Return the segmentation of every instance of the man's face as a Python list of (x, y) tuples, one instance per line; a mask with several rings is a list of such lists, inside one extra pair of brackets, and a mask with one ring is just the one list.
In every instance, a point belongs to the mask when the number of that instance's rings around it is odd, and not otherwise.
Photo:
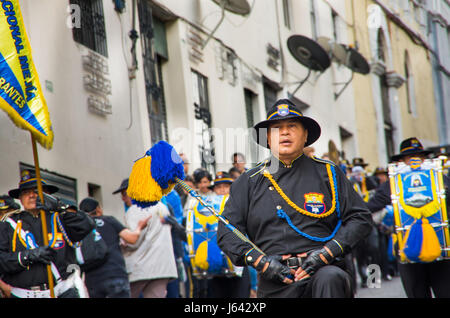
[(131, 199), (127, 194), (126, 190), (122, 190), (121, 193), (121, 197), (122, 201), (126, 204), (126, 206), (130, 207), (132, 204)]
[(273, 154), (278, 156), (280, 160), (286, 159), (293, 160), (301, 154), (307, 139), (308, 132), (298, 120), (294, 119), (289, 119), (287, 120), (280, 120), (270, 125), (267, 133), (268, 143)]
[(36, 201), (38, 197), (38, 195), (36, 189), (28, 189), (20, 192), (19, 199), (21, 202), (24, 208), (24, 210), (28, 210), (27, 211), (36, 209)]
[(233, 166), (237, 168), (239, 171), (243, 172), (245, 169), (245, 161), (243, 157), (239, 155), (235, 155), (233, 159)]
[(420, 159), (422, 162), (427, 158), (423, 155), (419, 155), (415, 154), (413, 155), (407, 155), (400, 159), (400, 161), (404, 162), (405, 164), (410, 165), (411, 159)]
[(380, 181), (380, 184), (385, 182), (389, 179), (388, 175), (383, 173), (380, 173), (376, 175)]
[(230, 189), (231, 185), (228, 183), (221, 183), (214, 186), (214, 192), (218, 195), (224, 195), (229, 194)]

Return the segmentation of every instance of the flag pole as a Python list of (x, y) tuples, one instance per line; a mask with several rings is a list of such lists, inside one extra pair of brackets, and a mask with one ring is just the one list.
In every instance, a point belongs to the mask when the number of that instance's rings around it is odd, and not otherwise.
[[(43, 196), (43, 192), (40, 173), (39, 162), (37, 148), (36, 141), (33, 135), (31, 134), (33, 153), (35, 169), (37, 181), (38, 194), (41, 202), (44, 202)], [(40, 212), (41, 222), (42, 224), (43, 242), (46, 247), (48, 244), (48, 232), (47, 227), (46, 216), (45, 211), (41, 209)], [(54, 283), (50, 265), (47, 265), (46, 267), (51, 298), (55, 298), (54, 289)]]

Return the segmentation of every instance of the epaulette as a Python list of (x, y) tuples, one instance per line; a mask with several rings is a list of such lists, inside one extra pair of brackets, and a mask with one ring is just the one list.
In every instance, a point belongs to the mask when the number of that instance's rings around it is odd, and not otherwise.
[(269, 159), (267, 159), (262, 161), (255, 166), (256, 167), (245, 172), (248, 173), (250, 178), (258, 174), (265, 169), (266, 166), (269, 161)]
[(327, 160), (315, 157), (314, 155), (313, 157), (310, 157), (314, 160), (321, 163), (326, 164), (330, 164), (334, 166), (336, 166), (336, 164), (334, 162)]

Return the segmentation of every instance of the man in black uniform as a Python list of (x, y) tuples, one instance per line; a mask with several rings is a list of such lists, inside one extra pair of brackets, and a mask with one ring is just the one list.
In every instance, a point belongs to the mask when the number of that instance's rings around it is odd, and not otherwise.
[[(450, 297), (450, 260), (444, 260), (428, 263), (412, 263), (398, 264), (398, 268), (407, 297), (412, 298), (427, 298), (432, 296), (431, 291), (432, 289), (435, 296), (446, 298)], [(409, 165), (411, 158), (419, 158), (423, 161), (432, 152), (424, 149), (418, 138), (412, 137), (401, 142), (399, 154), (392, 156), (391, 160), (395, 162), (401, 161)], [(367, 205), (371, 212), (376, 212), (391, 204), (391, 195), (390, 182), (385, 182), (378, 187), (374, 196), (368, 201)], [(446, 204), (449, 208), (450, 198), (450, 179), (443, 175), (446, 192)]]
[[(11, 197), (19, 199), (24, 207), (24, 211), (12, 215), (3, 222), (0, 222), (0, 273), (4, 274), (3, 278), (4, 282), (12, 286), (12, 296), (20, 298), (48, 298), (50, 295), (46, 265), (54, 263), (52, 271), (55, 277), (54, 281), (56, 286), (58, 275), (64, 281), (71, 273), (67, 271), (69, 264), (76, 264), (75, 251), (75, 242), (81, 241), (94, 227), (93, 221), (83, 212), (77, 211), (76, 207), (71, 206), (67, 208), (52, 196), (47, 195), (43, 204), (39, 203), (37, 191), (37, 179), (27, 170), (23, 170), (21, 176), (21, 180), (18, 188), (8, 191)], [(44, 246), (40, 209), (45, 211), (47, 225), (49, 236), (49, 246)], [(73, 288), (62, 290), (57, 295), (55, 287), (55, 294), (59, 297), (77, 297), (78, 295)], [(49, 194), (59, 191), (57, 187), (48, 184), (42, 179), (43, 192)], [(58, 212), (59, 218), (56, 218), (54, 210)]]
[[(10, 214), (16, 213), (20, 211), (20, 205), (15, 202), (14, 199), (7, 195), (4, 195), (0, 196), (0, 221), (2, 221), (6, 219)], [(7, 297), (9, 298), (11, 294), (11, 286), (2, 281), (3, 275), (0, 271), (0, 298)]]
[(318, 139), (321, 129), (316, 121), (303, 115), (288, 99), (278, 100), (269, 111), (266, 120), (259, 123), (254, 127), (256, 131), (256, 140), (260, 145), (270, 148), (272, 154), (270, 158), (261, 163), (257, 167), (242, 174), (232, 185), (229, 199), (222, 215), (251, 240), (258, 249), (240, 239), (220, 222), (218, 232), (218, 245), (230, 258), (234, 264), (242, 266), (249, 265), (255, 267), (259, 274), (258, 297), (352, 297), (351, 278), (345, 267), (344, 255), (369, 234), (372, 223), (370, 214), (361, 198), (354, 190), (342, 171), (332, 163), (303, 155), (303, 148), (310, 145)]

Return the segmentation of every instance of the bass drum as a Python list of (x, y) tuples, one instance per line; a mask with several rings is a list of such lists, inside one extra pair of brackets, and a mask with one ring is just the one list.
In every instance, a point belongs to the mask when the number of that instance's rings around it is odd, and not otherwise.
[[(214, 214), (196, 200), (197, 199), (191, 198), (188, 209), (186, 222), (187, 242), (187, 252), (194, 276), (200, 279), (206, 279), (219, 276), (222, 277), (228, 277), (241, 276), (243, 267), (234, 266), (230, 260), (220, 249), (217, 243), (217, 233), (218, 221)], [(216, 211), (222, 213), (223, 209), (228, 198), (228, 195), (214, 195), (201, 198)]]
[[(429, 262), (450, 259), (450, 240), (447, 211), (442, 173), (442, 169), (439, 160), (425, 160), (422, 164), (415, 167), (410, 167), (403, 164), (389, 164), (391, 188), (393, 195), (393, 207), (396, 232), (397, 254), (401, 263)], [(427, 252), (431, 255), (428, 260)]]

